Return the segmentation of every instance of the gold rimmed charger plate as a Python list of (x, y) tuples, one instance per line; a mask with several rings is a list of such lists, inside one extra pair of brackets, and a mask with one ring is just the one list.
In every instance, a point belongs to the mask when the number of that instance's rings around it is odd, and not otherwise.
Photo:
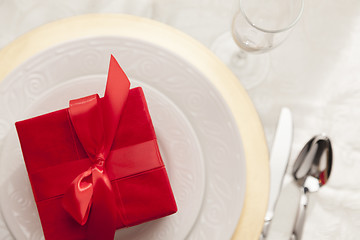
[[(0, 51), (0, 80), (4, 78), (19, 65), (34, 55), (48, 48), (63, 42), (85, 37), (106, 35), (139, 38), (161, 46), (184, 58), (202, 72), (220, 92), (233, 114), (243, 141), (246, 163), (246, 190), (243, 208), (237, 227), (233, 235), (233, 239), (258, 239), (262, 226), (267, 204), (269, 188), (269, 175), (268, 152), (263, 129), (257, 113), (248, 95), (237, 79), (231, 72), (211, 51), (195, 40), (183, 33), (167, 25), (151, 20), (128, 15), (102, 14), (94, 14), (74, 17), (50, 23), (31, 31), (17, 39)], [(217, 76), (222, 75), (221, 80)]]

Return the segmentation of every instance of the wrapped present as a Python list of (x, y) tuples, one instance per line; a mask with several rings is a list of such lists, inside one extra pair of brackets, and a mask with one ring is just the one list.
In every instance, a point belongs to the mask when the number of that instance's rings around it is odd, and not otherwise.
[(16, 124), (24, 159), (40, 218), (45, 238), (50, 239), (113, 239), (116, 229), (135, 225), (175, 213), (177, 209), (165, 167), (158, 148), (156, 137), (142, 89), (140, 87), (129, 90), (130, 82), (112, 55), (104, 98), (99, 98), (98, 94), (70, 101), (69, 108), (60, 110), (18, 122)]

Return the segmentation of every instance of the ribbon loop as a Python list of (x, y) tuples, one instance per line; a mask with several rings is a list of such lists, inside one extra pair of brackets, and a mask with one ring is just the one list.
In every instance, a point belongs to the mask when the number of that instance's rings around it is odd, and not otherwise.
[[(84, 225), (87, 222), (90, 211), (90, 208), (92, 204), (93, 187), (92, 174), (92, 168), (90, 168), (84, 172), (80, 174), (75, 178), (71, 184), (72, 187), (69, 187), (62, 200), (63, 207), (80, 225)], [(74, 201), (75, 198), (81, 201)]]
[(84, 225), (88, 222), (88, 236), (95, 240), (94, 236), (98, 236), (98, 239), (109, 239), (113, 238), (115, 231), (115, 223), (117, 210), (110, 181), (105, 170), (105, 163), (111, 147), (115, 135), (122, 110), (128, 95), (130, 84), (128, 79), (113, 56), (111, 56), (107, 82), (104, 98), (101, 100), (97, 94), (70, 101), (69, 112), (71, 122), (80, 141), (89, 158), (89, 169), (79, 174), (70, 185), (63, 198), (63, 207), (79, 224)]

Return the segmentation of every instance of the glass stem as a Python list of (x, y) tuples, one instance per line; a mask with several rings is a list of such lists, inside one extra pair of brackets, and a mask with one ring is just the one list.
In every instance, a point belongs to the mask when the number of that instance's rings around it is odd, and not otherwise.
[(242, 67), (246, 64), (247, 58), (248, 57), (247, 53), (241, 50), (239, 50), (234, 53), (233, 54), (231, 58), (231, 64), (236, 67)]

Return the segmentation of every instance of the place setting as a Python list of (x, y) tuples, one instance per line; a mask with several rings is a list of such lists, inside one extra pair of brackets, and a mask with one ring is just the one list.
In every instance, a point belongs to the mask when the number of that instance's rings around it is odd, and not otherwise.
[[(39, 6), (35, 1), (25, 5), (1, 3), (9, 12), (13, 11), (19, 20), (10, 20), (10, 26), (18, 24), (22, 28), (6, 32), (14, 35), (12, 39), (7, 35), (0, 39), (0, 63), (0, 221), (0, 239), (133, 239), (196, 240), (205, 239), (260, 240), (355, 239), (357, 222), (344, 224), (338, 229), (334, 227), (347, 217), (356, 218), (356, 212), (344, 214), (356, 208), (356, 186), (340, 189), (345, 182), (356, 182), (353, 174), (340, 178), (345, 171), (355, 172), (357, 151), (355, 136), (349, 129), (356, 128), (356, 110), (352, 119), (350, 108), (356, 105), (356, 84), (342, 85), (336, 80), (342, 73), (347, 79), (357, 75), (353, 67), (357, 61), (349, 54), (359, 49), (347, 43), (342, 50), (334, 40), (321, 45), (320, 15), (334, 23), (345, 16), (355, 22), (356, 17), (347, 3), (346, 13), (332, 16), (319, 12), (319, 4), (301, 0), (283, 1), (242, 0), (220, 4), (216, 1), (198, 2), (154, 1), (134, 3), (105, 1), (93, 7), (82, 3), (72, 6), (64, 2), (58, 10), (52, 10), (52, 4)], [(323, 28), (324, 34), (334, 34), (339, 25)], [(227, 11), (227, 21), (212, 24)], [(27, 23), (20, 21), (20, 12), (27, 12)], [(336, 6), (323, 3), (328, 11), (335, 11)], [(334, 56), (338, 59), (331, 65), (329, 59)], [(356, 39), (357, 33), (349, 31), (349, 35)], [(349, 118), (349, 126), (343, 123)]]

